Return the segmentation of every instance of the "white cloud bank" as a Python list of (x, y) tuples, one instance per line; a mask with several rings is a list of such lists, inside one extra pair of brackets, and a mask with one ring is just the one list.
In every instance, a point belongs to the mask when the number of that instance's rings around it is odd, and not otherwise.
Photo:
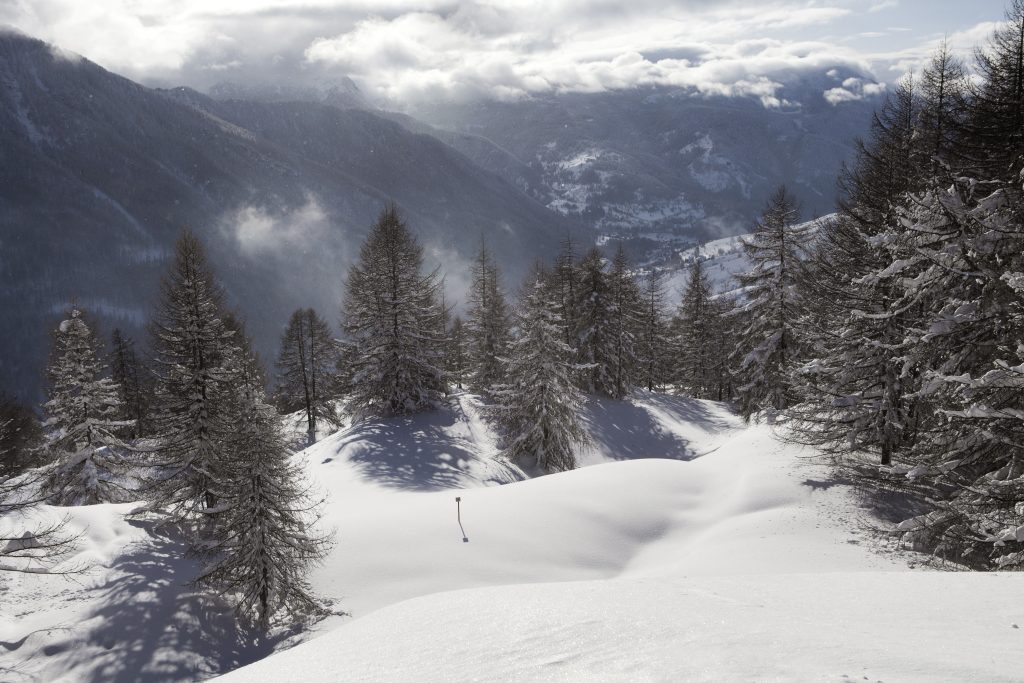
[[(106, 67), (152, 84), (189, 85), (202, 89), (222, 81), (325, 81), (350, 75), (370, 94), (396, 104), (424, 98), (515, 98), (537, 93), (567, 91), (591, 92), (641, 85), (687, 86), (703, 94), (753, 97), (770, 107), (783, 105), (785, 78), (834, 69), (891, 82), (920, 63), (945, 32), (958, 39), (982, 40), (1002, 14), (1003, 0), (977, 0), (969, 6), (951, 4), (940, 12), (920, 12), (919, 4), (887, 0), (428, 0), (93, 0), (0, 0), (0, 21), (88, 57)], [(872, 88), (837, 85), (823, 95), (835, 104), (872, 95)]]

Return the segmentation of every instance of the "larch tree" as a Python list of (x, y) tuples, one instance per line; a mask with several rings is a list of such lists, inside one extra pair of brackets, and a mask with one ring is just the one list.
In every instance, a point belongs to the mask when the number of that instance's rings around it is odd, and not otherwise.
[(143, 364), (136, 351), (134, 340), (122, 333), (120, 329), (115, 328), (111, 335), (111, 349), (108, 360), (111, 370), (111, 378), (118, 387), (122, 406), (120, 419), (131, 423), (131, 427), (127, 434), (128, 438), (137, 438), (147, 434), (150, 427), (150, 410), (152, 399), (152, 377), (147, 367)]
[(654, 268), (647, 274), (641, 294), (640, 323), (637, 337), (638, 377), (639, 383), (650, 391), (660, 388), (667, 382), (672, 362), (672, 348), (666, 310), (667, 295), (664, 283), (664, 272)]
[(748, 271), (737, 276), (738, 283), (745, 288), (746, 301), (740, 310), (743, 320), (739, 336), (737, 377), (742, 414), (746, 416), (765, 408), (780, 410), (789, 406), (794, 400), (790, 376), (798, 357), (798, 341), (794, 333), (794, 325), (799, 313), (799, 305), (796, 278), (802, 253), (802, 245), (806, 237), (797, 225), (799, 207), (794, 197), (783, 185), (773, 193), (752, 235), (743, 244), (743, 250), (750, 264)]
[(308, 444), (314, 444), (320, 423), (337, 424), (337, 419), (333, 403), (335, 382), (334, 377), (338, 362), (337, 346), (333, 339), (328, 323), (311, 308), (296, 310), (291, 316), (282, 338), (279, 356), (277, 360), (277, 400), (282, 409), (288, 412), (302, 410), (306, 418)]
[(689, 395), (698, 398), (713, 398), (718, 388), (716, 333), (716, 312), (712, 299), (712, 286), (701, 260), (696, 257), (691, 265), (687, 281), (673, 325), (674, 333), (675, 367), (673, 378), (676, 384)]
[(201, 243), (191, 232), (184, 231), (176, 243), (174, 260), (161, 285), (161, 295), (151, 327), (156, 379), (154, 398), (153, 435), (158, 442), (152, 460), (154, 475), (148, 486), (150, 493), (150, 509), (169, 512), (176, 521), (218, 511), (217, 491), (223, 487), (227, 440), (233, 429), (227, 411), (233, 392), (231, 384), (235, 379), (230, 361), (234, 346), (234, 333), (226, 324), (221, 290), (215, 281)]
[(32, 467), (44, 464), (39, 447), (43, 441), (43, 434), (41, 424), (29, 406), (4, 393), (0, 393), (0, 476), (4, 477), (17, 475)]
[(362, 247), (359, 261), (351, 268), (346, 285), (342, 325), (346, 346), (345, 360), (350, 366), (349, 407), (356, 416), (373, 410), (387, 415), (406, 414), (433, 407), (441, 400), (445, 380), (443, 371), (444, 353), (437, 325), (439, 310), (439, 279), (437, 271), (423, 272), (422, 248), (399, 215), (393, 204), (383, 210)]
[[(193, 549), (204, 558), (204, 568), (194, 583), (228, 597), (235, 605), (239, 616), (266, 632), (280, 613), (294, 620), (320, 608), (306, 578), (309, 569), (322, 560), (330, 546), (329, 537), (314, 531), (319, 503), (313, 500), (299, 470), (290, 460), (291, 456), (277, 412), (267, 400), (258, 368), (260, 363), (246, 343), (238, 343), (232, 351), (229, 363), (237, 367), (233, 398), (225, 409), (233, 428), (223, 445), (229, 456), (222, 461), (217, 493), (218, 512), (205, 530), (203, 541)], [(244, 340), (244, 328), (238, 331)]]
[(506, 363), (507, 383), (497, 392), (499, 421), (507, 443), (504, 453), (509, 459), (548, 473), (574, 469), (576, 465), (573, 447), (587, 440), (579, 418), (583, 397), (573, 380), (572, 350), (564, 340), (564, 332), (557, 309), (557, 292), (551, 292), (546, 275), (537, 269), (524, 288), (517, 311), (517, 326), (519, 333), (513, 342)]
[(469, 293), (467, 317), (465, 327), (470, 365), (469, 382), (472, 389), (481, 393), (490, 393), (492, 389), (502, 382), (503, 365), (501, 359), (506, 352), (510, 337), (510, 321), (504, 294), (501, 287), (499, 268), (482, 241), (480, 251), (471, 273), (472, 279)]
[(615, 396), (615, 369), (616, 350), (615, 339), (609, 330), (613, 307), (612, 294), (608, 275), (605, 270), (605, 260), (599, 250), (595, 248), (587, 252), (579, 265), (579, 278), (575, 308), (576, 322), (577, 357), (580, 368), (581, 388), (587, 392), (595, 392), (610, 396)]
[(450, 380), (459, 390), (463, 390), (468, 364), (467, 339), (465, 325), (461, 317), (455, 316), (449, 333), (446, 357), (446, 373)]
[(100, 357), (101, 344), (78, 307), (73, 306), (67, 318), (60, 323), (53, 336), (53, 348), (47, 372), (50, 384), (48, 400), (45, 405), (46, 449), (54, 461), (45, 481), (45, 489), (58, 504), (81, 505), (122, 501), (126, 497), (128, 468), (125, 456), (130, 449), (115, 433), (131, 423), (119, 420), (121, 405), (118, 386), (106, 375), (106, 367)]
[(624, 250), (620, 244), (612, 261), (612, 266), (608, 274), (610, 307), (608, 322), (608, 329), (612, 350), (610, 373), (611, 377), (610, 394), (612, 398), (621, 400), (632, 391), (640, 363), (638, 338), (642, 322), (642, 306), (640, 290), (632, 273)]
[(576, 352), (579, 345), (577, 317), (577, 313), (580, 285), (580, 273), (576, 263), (575, 248), (570, 236), (566, 236), (562, 243), (553, 268), (550, 274), (553, 289), (556, 299), (556, 311), (559, 315), (564, 333), (564, 341)]

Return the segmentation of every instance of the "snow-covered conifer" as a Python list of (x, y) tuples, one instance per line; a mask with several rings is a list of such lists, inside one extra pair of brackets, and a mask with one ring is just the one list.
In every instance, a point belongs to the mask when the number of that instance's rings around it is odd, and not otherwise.
[(507, 383), (497, 394), (500, 406), (498, 412), (507, 443), (505, 454), (511, 459), (548, 473), (574, 469), (576, 465), (573, 446), (585, 441), (586, 435), (579, 421), (582, 396), (573, 381), (574, 368), (570, 348), (564, 341), (560, 318), (557, 312), (557, 292), (551, 292), (545, 275), (537, 270), (524, 288), (517, 312), (517, 326), (519, 333), (511, 347), (506, 364)]
[(592, 248), (579, 263), (579, 278), (575, 310), (576, 318), (577, 359), (580, 366), (581, 387), (587, 392), (597, 392), (610, 396), (615, 395), (615, 379), (614, 372), (616, 353), (615, 339), (609, 330), (613, 307), (612, 294), (608, 275), (605, 271), (605, 260), (598, 249)]
[(307, 570), (323, 558), (329, 547), (328, 538), (313, 531), (318, 504), (311, 500), (299, 469), (290, 462), (290, 454), (277, 413), (267, 402), (257, 369), (260, 363), (245, 343), (234, 347), (230, 363), (240, 368), (232, 387), (235, 393), (225, 411), (232, 425), (223, 446), (228, 456), (220, 463), (217, 487), (218, 513), (205, 528), (203, 540), (193, 546), (207, 561), (195, 583), (227, 596), (235, 603), (238, 613), (266, 631), (275, 615), (282, 613), (294, 619), (318, 608), (306, 578)]
[(640, 290), (633, 275), (630, 271), (627, 257), (621, 243), (612, 261), (612, 266), (608, 276), (610, 306), (608, 322), (608, 330), (613, 351), (611, 358), (611, 397), (621, 399), (628, 395), (635, 383), (640, 361), (638, 354), (638, 337), (642, 323), (642, 306)]
[(73, 306), (67, 318), (60, 323), (53, 336), (53, 350), (47, 372), (50, 383), (49, 396), (45, 406), (46, 449), (54, 461), (45, 483), (46, 490), (59, 504), (80, 505), (120, 501), (125, 497), (127, 466), (124, 455), (130, 448), (115, 435), (116, 431), (131, 424), (118, 419), (122, 406), (118, 386), (106, 375), (106, 368), (100, 357), (100, 342), (78, 307)]
[(208, 264), (202, 245), (192, 233), (184, 231), (176, 245), (174, 262), (163, 281), (156, 315), (151, 325), (156, 377), (153, 434), (158, 444), (153, 460), (155, 479), (149, 484), (152, 508), (171, 512), (178, 519), (217, 508), (217, 490), (223, 477), (224, 445), (232, 428), (226, 410), (232, 394), (232, 371), (229, 362), (233, 345), (233, 333), (225, 324), (221, 293)]
[(444, 383), (442, 340), (437, 327), (439, 279), (437, 271), (423, 273), (422, 249), (392, 204), (381, 213), (362, 248), (359, 261), (351, 268), (346, 285), (342, 325), (346, 344), (345, 361), (350, 367), (349, 406), (356, 415), (371, 410), (389, 414), (405, 414), (434, 406), (440, 398)]
[(640, 325), (637, 342), (638, 368), (638, 382), (651, 391), (661, 387), (667, 382), (670, 367), (672, 363), (672, 350), (666, 312), (666, 294), (663, 271), (655, 269), (650, 271), (644, 283), (641, 295)]
[(451, 382), (455, 384), (457, 389), (463, 389), (468, 365), (467, 343), (465, 326), (461, 317), (455, 316), (449, 334), (448, 344), (446, 356), (446, 372)]
[(477, 392), (488, 393), (502, 381), (502, 364), (500, 359), (506, 352), (510, 334), (510, 319), (500, 281), (499, 268), (482, 241), (480, 251), (472, 270), (472, 279), (469, 295), (466, 328), (467, 347), (470, 363), (469, 384)]
[(751, 265), (750, 270), (737, 276), (740, 285), (744, 287), (747, 299), (740, 311), (742, 318), (737, 355), (741, 359), (737, 371), (742, 412), (746, 416), (763, 408), (784, 409), (794, 400), (790, 377), (798, 352), (798, 341), (794, 333), (794, 325), (799, 312), (796, 278), (806, 237), (796, 223), (799, 213), (797, 201), (783, 185), (773, 193), (751, 237), (743, 243), (744, 252)]
[(119, 388), (119, 393), (122, 405), (120, 419), (124, 421), (130, 421), (132, 425), (127, 434), (130, 438), (137, 438), (146, 434), (149, 428), (149, 416), (152, 399), (152, 379), (150, 371), (144, 365), (135, 350), (135, 342), (118, 329), (114, 329), (111, 336), (111, 348), (109, 359), (112, 380)]
[(717, 359), (720, 350), (716, 346), (716, 312), (712, 299), (712, 286), (701, 260), (697, 257), (691, 264), (686, 286), (673, 324), (674, 332), (675, 363), (674, 380), (686, 394), (699, 398), (713, 398), (718, 390), (718, 376)]

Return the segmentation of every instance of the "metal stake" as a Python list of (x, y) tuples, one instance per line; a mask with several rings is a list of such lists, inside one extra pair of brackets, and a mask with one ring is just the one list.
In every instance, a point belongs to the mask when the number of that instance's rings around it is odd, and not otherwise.
[(456, 497), (457, 507), (457, 514), (458, 522), (463, 534), (463, 542), (468, 542), (469, 540), (465, 533), (464, 529), (461, 522), (461, 507), (460, 505), (461, 497)]

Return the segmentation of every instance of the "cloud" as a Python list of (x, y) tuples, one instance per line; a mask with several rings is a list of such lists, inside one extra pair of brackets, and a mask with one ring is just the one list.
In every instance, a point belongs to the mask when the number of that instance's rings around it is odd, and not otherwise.
[[(408, 13), (389, 19), (373, 17), (359, 21), (352, 29), (337, 36), (315, 38), (304, 53), (309, 64), (328, 64), (355, 76), (386, 101), (406, 102), (442, 96), (459, 99), (483, 96), (512, 99), (545, 92), (592, 92), (635, 86), (665, 85), (689, 87), (702, 94), (755, 97), (770, 108), (786, 104), (777, 93), (783, 85), (772, 76), (777, 72), (807, 70), (837, 64), (862, 71), (868, 67), (851, 52), (842, 53), (829, 43), (787, 42), (771, 38), (745, 38), (753, 32), (754, 21), (766, 28), (826, 23), (844, 15), (846, 10), (812, 7), (787, 11), (777, 8), (719, 10), (684, 23), (664, 21), (654, 24), (638, 21), (646, 15), (621, 15), (615, 42), (606, 41), (605, 26), (594, 20), (576, 22), (571, 36), (559, 16), (534, 17), (511, 16), (490, 6), (463, 5), (450, 16), (427, 12)], [(715, 43), (697, 41), (696, 35), (713, 35), (727, 42)]]
[(330, 227), (329, 219), (317, 198), (308, 193), (304, 204), (293, 210), (277, 211), (261, 206), (244, 206), (227, 217), (221, 226), (228, 236), (234, 239), (242, 254), (251, 257), (261, 257), (277, 255), (286, 249), (292, 252), (310, 252), (325, 238)]
[(868, 82), (856, 77), (850, 77), (843, 81), (841, 87), (837, 87), (826, 90), (823, 94), (825, 100), (834, 106), (846, 102), (856, 101), (880, 95), (885, 91), (886, 87), (884, 83)]
[[(544, 92), (590, 92), (640, 85), (673, 85), (691, 88), (700, 93), (758, 98), (765, 106), (785, 106), (785, 74), (838, 68), (893, 81), (925, 55), (944, 32), (963, 30), (969, 16), (977, 22), (977, 10), (958, 7), (924, 15), (907, 4), (885, 0), (440, 0), (129, 0), (0, 0), (0, 25), (6, 22), (147, 84), (167, 86), (186, 84), (203, 90), (225, 80), (239, 83), (284, 82), (294, 85), (321, 85), (348, 75), (369, 93), (392, 105), (428, 98), (518, 98)], [(911, 24), (914, 30), (900, 33), (877, 22), (883, 15), (888, 25)]]

